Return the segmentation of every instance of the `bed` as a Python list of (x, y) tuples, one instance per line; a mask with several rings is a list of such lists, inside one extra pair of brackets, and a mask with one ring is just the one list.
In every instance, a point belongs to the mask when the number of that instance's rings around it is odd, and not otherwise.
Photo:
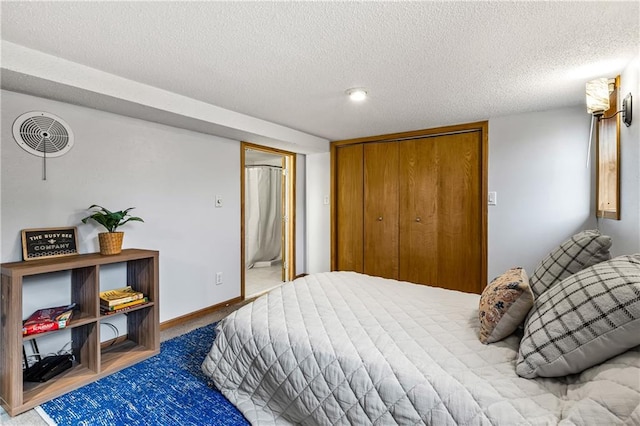
[(331, 272), (307, 276), (286, 284), (233, 313), (217, 325), (217, 337), (201, 368), (217, 388), (235, 405), (252, 424), (343, 424), (516, 425), (523, 424), (546, 425), (599, 425), (640, 424), (640, 348), (635, 347), (603, 363), (576, 374), (563, 377), (526, 379), (518, 376), (514, 368), (521, 336), (516, 333), (497, 343), (483, 344), (478, 339), (478, 295), (368, 276), (352, 272)]

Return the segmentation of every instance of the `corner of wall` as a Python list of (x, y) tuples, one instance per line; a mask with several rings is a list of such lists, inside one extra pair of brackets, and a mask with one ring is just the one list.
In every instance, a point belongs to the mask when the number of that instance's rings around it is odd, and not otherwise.
[(330, 270), (330, 205), (324, 204), (324, 200), (330, 193), (330, 154), (326, 152), (317, 154), (307, 154), (306, 159), (307, 184), (306, 188), (307, 202), (306, 218), (307, 230), (306, 250), (307, 254), (307, 273), (325, 272)]
[(630, 126), (621, 125), (620, 132), (620, 220), (604, 219), (600, 220), (600, 230), (613, 238), (612, 253), (617, 255), (640, 253), (640, 114), (638, 114), (640, 102), (640, 54), (633, 59), (621, 73), (620, 99), (624, 97), (627, 93), (631, 93), (636, 105), (636, 113)]
[[(3, 259), (2, 254), (2, 242), (1, 244), (2, 238), (2, 171), (0, 168), (0, 260)], [(0, 160), (2, 157), (2, 144), (0, 144)], [(1, 111), (4, 108), (0, 108)], [(1, 103), (1, 98), (0, 101)]]

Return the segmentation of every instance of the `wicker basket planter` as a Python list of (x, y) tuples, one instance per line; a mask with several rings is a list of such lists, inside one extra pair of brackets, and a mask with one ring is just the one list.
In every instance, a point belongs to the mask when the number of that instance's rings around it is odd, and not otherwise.
[(100, 254), (105, 255), (115, 255), (121, 253), (124, 232), (116, 232), (117, 228), (131, 221), (135, 221), (144, 222), (143, 218), (131, 216), (128, 214), (135, 207), (130, 207), (126, 209), (118, 211), (111, 211), (101, 206), (93, 204), (89, 208), (90, 215), (82, 219), (82, 223), (87, 223), (88, 220), (92, 220), (105, 228), (109, 232), (99, 233)]
[(105, 232), (98, 234), (99, 238), (100, 253), (103, 255), (113, 255), (121, 253), (124, 232)]

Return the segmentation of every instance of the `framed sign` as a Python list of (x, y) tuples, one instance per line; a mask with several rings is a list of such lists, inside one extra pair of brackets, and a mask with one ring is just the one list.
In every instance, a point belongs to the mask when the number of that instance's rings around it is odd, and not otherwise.
[(28, 229), (22, 230), (22, 238), (23, 260), (28, 261), (38, 259), (66, 256), (78, 254), (77, 231), (77, 227), (69, 227), (65, 228), (48, 228)]

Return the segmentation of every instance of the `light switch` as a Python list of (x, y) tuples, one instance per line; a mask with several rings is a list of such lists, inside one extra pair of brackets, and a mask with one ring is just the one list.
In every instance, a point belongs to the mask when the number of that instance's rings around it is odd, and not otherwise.
[(218, 208), (223, 206), (222, 196), (216, 195), (215, 198), (215, 207)]
[(493, 192), (493, 191), (488, 193), (488, 205), (497, 205), (497, 192)]
[(325, 205), (329, 205), (330, 200), (328, 195), (324, 196), (323, 200), (323, 204)]

